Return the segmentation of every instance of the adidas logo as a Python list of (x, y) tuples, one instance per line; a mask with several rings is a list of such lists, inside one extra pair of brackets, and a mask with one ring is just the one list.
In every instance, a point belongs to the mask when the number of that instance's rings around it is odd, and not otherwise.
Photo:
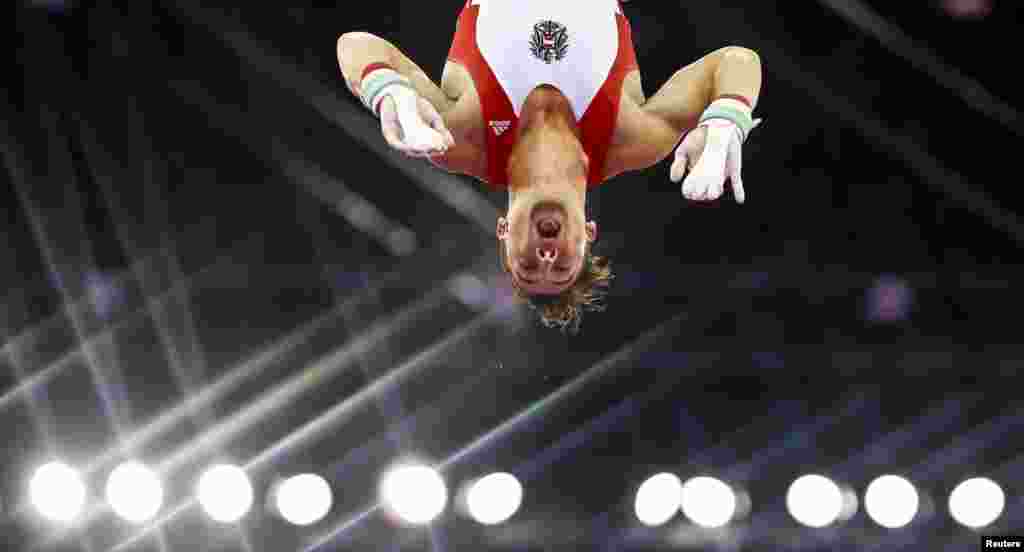
[(497, 136), (501, 136), (511, 125), (511, 121), (507, 120), (495, 120), (490, 122), (490, 126), (494, 131)]

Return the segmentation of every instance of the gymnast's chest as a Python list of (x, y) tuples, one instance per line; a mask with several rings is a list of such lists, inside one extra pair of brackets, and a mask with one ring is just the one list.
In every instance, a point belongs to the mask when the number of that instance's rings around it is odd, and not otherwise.
[(619, 41), (615, 12), (616, 2), (601, 0), (584, 2), (574, 1), (561, 2), (526, 0), (519, 2), (489, 2), (482, 4), (476, 24), (476, 46), (500, 87), (509, 100), (517, 117), (526, 98), (536, 87), (545, 84), (558, 88), (568, 99), (577, 119), (581, 119), (609, 76), (617, 56)]

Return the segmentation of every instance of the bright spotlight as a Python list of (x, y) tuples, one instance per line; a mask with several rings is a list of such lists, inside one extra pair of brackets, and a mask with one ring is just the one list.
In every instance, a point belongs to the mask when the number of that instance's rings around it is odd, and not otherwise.
[(247, 475), (241, 468), (231, 465), (222, 464), (211, 467), (202, 474), (197, 484), (197, 495), (199, 503), (210, 518), (221, 523), (233, 523), (242, 518), (248, 511), (253, 503), (254, 495), (252, 486)]
[(447, 501), (447, 490), (444, 482), (439, 473), (430, 467), (419, 465), (397, 467), (385, 475), (381, 484), (381, 497), (385, 505), (402, 520), (412, 524), (426, 524), (438, 516), (445, 508)]
[(127, 462), (120, 465), (111, 472), (106, 485), (106, 494), (107, 500), (113, 511), (122, 518), (133, 523), (139, 523), (150, 520), (160, 509), (163, 499), (163, 490), (160, 482), (155, 473), (140, 463), (134, 462)]
[(976, 529), (987, 526), (999, 518), (1005, 505), (1005, 496), (1003, 491), (997, 483), (987, 478), (973, 478), (964, 481), (955, 487), (949, 498), (949, 509), (952, 516), (957, 522), (967, 527)]
[(467, 506), (471, 517), (482, 524), (493, 525), (504, 522), (513, 516), (520, 507), (523, 496), (523, 487), (515, 476), (507, 473), (493, 473), (478, 480), (471, 487), (467, 496)]
[(323, 519), (329, 513), (332, 503), (332, 494), (329, 484), (321, 477), (314, 474), (301, 474), (289, 478), (280, 484), (276, 491), (276, 502), (277, 510), (284, 519), (292, 524), (301, 526), (310, 525)]
[(69, 522), (78, 516), (84, 506), (86, 495), (86, 486), (77, 472), (65, 464), (57, 462), (53, 462), (44, 465), (37, 469), (30, 480), (29, 487), (30, 500), (40, 514), (46, 519), (57, 522)]
[(715, 528), (723, 526), (731, 520), (736, 510), (737, 502), (735, 494), (727, 484), (717, 479), (710, 477), (696, 477), (686, 481), (681, 490), (681, 507), (685, 516), (696, 525), (707, 528)]
[(827, 526), (835, 522), (843, 512), (844, 504), (844, 498), (841, 490), (838, 485), (831, 480), (821, 475), (805, 475), (795, 480), (789, 488), (786, 498), (787, 508), (794, 519), (808, 527), (819, 528)]
[(676, 475), (669, 473), (659, 473), (647, 479), (638, 489), (635, 500), (635, 513), (640, 522), (648, 526), (656, 526), (664, 524), (672, 518), (681, 506), (682, 482)]
[(913, 485), (907, 480), (901, 477), (893, 475), (884, 475), (871, 482), (865, 491), (864, 506), (867, 513), (875, 522), (884, 527), (892, 529), (902, 527), (910, 523), (917, 513), (919, 504), (919, 496)]

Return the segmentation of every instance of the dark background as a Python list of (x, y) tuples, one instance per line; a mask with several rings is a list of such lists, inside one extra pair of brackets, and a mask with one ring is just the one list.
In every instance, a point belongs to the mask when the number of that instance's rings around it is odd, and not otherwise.
[[(996, 2), (988, 17), (954, 17), (937, 2), (868, 2), (883, 18), (913, 38), (910, 44), (861, 30), (820, 2), (632, 2), (626, 5), (648, 97), (675, 71), (713, 49), (732, 44), (754, 48), (764, 60), (765, 80), (757, 115), (766, 119), (744, 147), (747, 204), (689, 205), (668, 178), (669, 161), (603, 184), (587, 201), (601, 229), (597, 252), (611, 257), (616, 275), (605, 312), (588, 315), (578, 337), (540, 328), (523, 306), (514, 304), (499, 270), (492, 225), (508, 199), (469, 178), (449, 176), (386, 150), (374, 120), (346, 90), (336, 66), (335, 41), (345, 31), (366, 30), (390, 40), (439, 81), (461, 2), (374, 1), (319, 7), (261, 3), (226, 9), (196, 2), (20, 2), (7, 19), (14, 46), (2, 96), (3, 134), (0, 330), (4, 340), (0, 386), (0, 520), (8, 549), (109, 550), (139, 532), (103, 514), (62, 533), (24, 513), (24, 480), (38, 461), (56, 457), (86, 467), (94, 500), (114, 462), (131, 456), (162, 467), (170, 481), (166, 511), (186, 500), (197, 470), (216, 458), (248, 464), (259, 494), (279, 476), (311, 469), (330, 479), (337, 500), (329, 518), (312, 528), (293, 530), (260, 506), (236, 529), (215, 528), (192, 508), (122, 549), (297, 551), (319, 541), (325, 550), (648, 550), (974, 550), (978, 537), (952, 523), (943, 503), (953, 485), (969, 475), (992, 474), (1007, 488), (1007, 511), (990, 533), (1019, 533), (1023, 523), (1020, 370), (1021, 207), (1016, 171), (1021, 141), (1016, 59), (1022, 9), (1018, 2)], [(397, 527), (380, 514), (356, 517), (374, 502), (375, 479), (389, 464), (410, 454), (443, 465), (450, 486), (497, 468), (518, 474), (527, 488), (523, 510), (507, 525), (485, 532), (451, 509), (428, 531)], [(876, 475), (900, 472), (916, 482), (934, 506), (904, 531), (884, 531), (861, 513), (831, 532), (802, 530), (785, 514), (782, 498), (789, 481), (808, 470), (834, 474), (860, 491)], [(632, 493), (645, 477), (662, 469), (719, 475), (750, 492), (753, 510), (718, 544), (695, 541), (681, 518), (659, 530), (639, 530), (632, 516)], [(402, 229), (417, 240), (411, 253), (380, 239), (380, 228)]]

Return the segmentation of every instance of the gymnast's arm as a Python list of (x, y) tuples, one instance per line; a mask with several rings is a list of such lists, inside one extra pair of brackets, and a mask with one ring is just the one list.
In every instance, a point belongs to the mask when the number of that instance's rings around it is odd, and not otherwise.
[(679, 70), (650, 98), (641, 104), (630, 100), (623, 102), (622, 132), (625, 139), (609, 155), (613, 156), (608, 177), (626, 171), (643, 169), (659, 162), (672, 153), (685, 132), (696, 127), (703, 112), (712, 102), (724, 96), (745, 98), (752, 108), (756, 106), (762, 83), (761, 60), (757, 53), (747, 48), (729, 46), (715, 51)]
[[(418, 94), (432, 104), (443, 119), (446, 127), (456, 135), (455, 144), (444, 153), (429, 158), (434, 165), (448, 171), (482, 178), (486, 171), (485, 165), (486, 155), (470, 141), (465, 139), (460, 131), (470, 122), (479, 127), (479, 109), (474, 106), (475, 94), (465, 94), (467, 78), (446, 78), (443, 90), (433, 83), (426, 73), (391, 43), (372, 34), (361, 32), (350, 32), (342, 35), (337, 42), (338, 61), (348, 87), (356, 96), (361, 96), (360, 83), (365, 67), (375, 63), (386, 63), (408, 79)], [(445, 67), (446, 75), (452, 65), (450, 61)]]
[(450, 110), (455, 104), (454, 99), (447, 96), (426, 74), (422, 69), (391, 43), (370, 33), (360, 32), (349, 32), (342, 35), (337, 42), (337, 54), (340, 67), (348, 87), (356, 96), (360, 95), (360, 83), (365, 67), (375, 63), (385, 63), (410, 80), (413, 87), (422, 97), (426, 99), (442, 114)]

